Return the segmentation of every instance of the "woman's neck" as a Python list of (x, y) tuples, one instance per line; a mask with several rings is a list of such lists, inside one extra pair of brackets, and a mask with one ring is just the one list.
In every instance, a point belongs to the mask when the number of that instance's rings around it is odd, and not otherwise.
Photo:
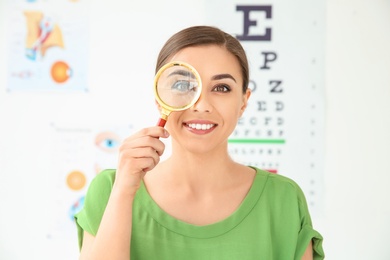
[(166, 212), (172, 216), (183, 221), (197, 225), (204, 225), (214, 223), (227, 217), (235, 211), (242, 202), (250, 189), (254, 179), (255, 171), (249, 167), (236, 163), (229, 157), (227, 153), (203, 154), (197, 154), (177, 153), (173, 152), (171, 157), (157, 165), (151, 172), (146, 175), (144, 181), (149, 194), (158, 205)]
[(206, 189), (212, 189), (214, 190), (227, 185), (231, 185), (235, 181), (235, 177), (238, 177), (236, 173), (237, 173), (238, 164), (234, 162), (228, 154), (227, 151), (222, 149), (206, 153), (193, 153), (186, 151), (184, 151), (180, 150), (173, 150), (171, 157), (161, 164), (158, 170), (161, 174), (166, 176), (170, 182), (176, 185), (185, 186), (194, 190), (200, 189), (203, 191)]

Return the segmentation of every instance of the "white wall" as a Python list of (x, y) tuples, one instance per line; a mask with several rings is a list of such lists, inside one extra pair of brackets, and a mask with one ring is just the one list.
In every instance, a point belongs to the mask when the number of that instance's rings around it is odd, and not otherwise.
[(326, 126), (326, 169), (325, 173), (326, 189), (326, 217), (320, 227), (326, 239), (325, 246), (329, 259), (390, 259), (390, 253), (388, 249), (387, 235), (390, 230), (390, 202), (390, 190), (388, 186), (390, 182), (390, 42), (390, 1), (381, 0), (369, 1), (349, 1), (331, 0), (327, 2), (326, 93)]
[[(328, 0), (327, 4), (326, 67), (326, 113), (325, 214), (322, 218), (312, 220), (325, 239), (324, 246), (328, 259), (390, 259), (386, 234), (390, 231), (390, 207), (388, 201), (390, 192), (387, 186), (390, 182), (390, 47), (390, 2), (386, 0), (359, 1), (349, 0)], [(91, 30), (91, 57), (98, 57), (106, 63), (100, 63), (97, 59), (90, 63), (90, 73), (95, 76), (90, 82), (94, 87), (89, 95), (81, 94), (64, 95), (60, 94), (6, 93), (6, 57), (5, 25), (0, 18), (0, 259), (54, 259), (55, 252), (61, 252), (65, 249), (76, 250), (77, 245), (62, 243), (51, 243), (46, 239), (47, 229), (47, 189), (49, 185), (50, 157), (48, 136), (50, 131), (49, 121), (55, 118), (61, 121), (71, 121), (76, 113), (80, 119), (101, 117), (115, 122), (128, 116), (136, 99), (132, 97), (120, 97), (106, 92), (106, 86), (110, 87), (113, 93), (131, 84), (131, 76), (136, 75), (139, 69), (152, 71), (156, 53), (163, 40), (176, 30), (190, 24), (182, 13), (183, 24), (175, 24), (167, 21), (157, 7), (152, 10), (153, 15), (161, 18), (161, 26), (168, 28), (164, 33), (145, 23), (134, 32), (151, 40), (150, 46), (141, 46), (125, 37), (107, 52), (107, 41), (116, 35), (129, 33), (120, 22), (129, 19), (126, 12), (135, 12), (134, 7), (145, 11), (148, 4), (126, 5), (123, 0), (110, 1), (110, 8), (104, 1), (95, 1), (91, 9), (91, 22), (97, 21), (103, 16), (109, 21), (120, 24), (112, 31), (105, 31), (107, 39), (103, 37), (100, 30)], [(202, 12), (203, 1), (187, 1), (190, 10)], [(129, 44), (149, 49), (148, 53), (135, 52), (126, 49)], [(0, 0), (0, 17), (4, 15), (5, 0)], [(110, 108), (100, 105), (111, 99)], [(144, 102), (150, 102), (148, 97), (139, 97)], [(139, 116), (140, 121), (149, 123), (145, 118)], [(113, 68), (116, 63), (127, 65)], [(129, 21), (136, 22), (135, 17)]]

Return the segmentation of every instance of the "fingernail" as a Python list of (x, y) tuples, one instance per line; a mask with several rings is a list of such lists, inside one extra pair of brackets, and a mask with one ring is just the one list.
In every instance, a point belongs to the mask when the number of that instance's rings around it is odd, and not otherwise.
[(169, 137), (169, 132), (166, 130), (164, 130), (164, 137)]

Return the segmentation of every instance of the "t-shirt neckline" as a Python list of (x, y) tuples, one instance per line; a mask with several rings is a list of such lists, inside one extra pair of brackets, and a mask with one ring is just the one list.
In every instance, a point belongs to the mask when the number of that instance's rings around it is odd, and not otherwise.
[(190, 224), (177, 219), (162, 210), (149, 194), (143, 182), (141, 184), (138, 195), (141, 201), (141, 204), (144, 210), (148, 212), (151, 218), (165, 228), (171, 231), (188, 237), (199, 238), (207, 238), (216, 237), (228, 232), (241, 223), (254, 207), (259, 199), (265, 186), (268, 175), (259, 174), (263, 171), (253, 167), (257, 171), (251, 187), (246, 196), (236, 211), (226, 218), (222, 220), (212, 224), (201, 226)]

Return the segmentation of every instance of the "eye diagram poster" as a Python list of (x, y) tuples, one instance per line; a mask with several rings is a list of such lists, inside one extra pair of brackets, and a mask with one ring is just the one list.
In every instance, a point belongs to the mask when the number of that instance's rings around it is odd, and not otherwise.
[(7, 91), (35, 91), (39, 90), (48, 91), (87, 91), (88, 37), (88, 15), (85, 1), (55, 0), (11, 0), (7, 4), (7, 42), (8, 52)]
[(74, 215), (84, 206), (84, 199), (90, 183), (94, 177), (104, 169), (115, 169), (117, 164), (119, 147), (124, 138), (128, 136), (134, 130), (132, 125), (109, 126), (96, 124), (87, 126), (51, 123), (51, 152), (52, 156), (51, 161), (50, 200), (50, 217), (47, 238), (56, 241), (66, 239), (70, 241), (75, 241), (77, 236)]
[(325, 6), (324, 1), (313, 1), (303, 0), (291, 2), (287, 1), (224, 1), (224, 11), (215, 16), (215, 10), (219, 10), (218, 4), (211, 1), (207, 2), (207, 20), (212, 24), (232, 34), (241, 42), (247, 53), (250, 67), (250, 88), (252, 92), (247, 110), (239, 121), (237, 126), (229, 141), (229, 151), (233, 158), (245, 164), (256, 166), (263, 169), (292, 178), (300, 185), (305, 194), (312, 213), (317, 215), (321, 213), (323, 193), (324, 139), (324, 43)]

